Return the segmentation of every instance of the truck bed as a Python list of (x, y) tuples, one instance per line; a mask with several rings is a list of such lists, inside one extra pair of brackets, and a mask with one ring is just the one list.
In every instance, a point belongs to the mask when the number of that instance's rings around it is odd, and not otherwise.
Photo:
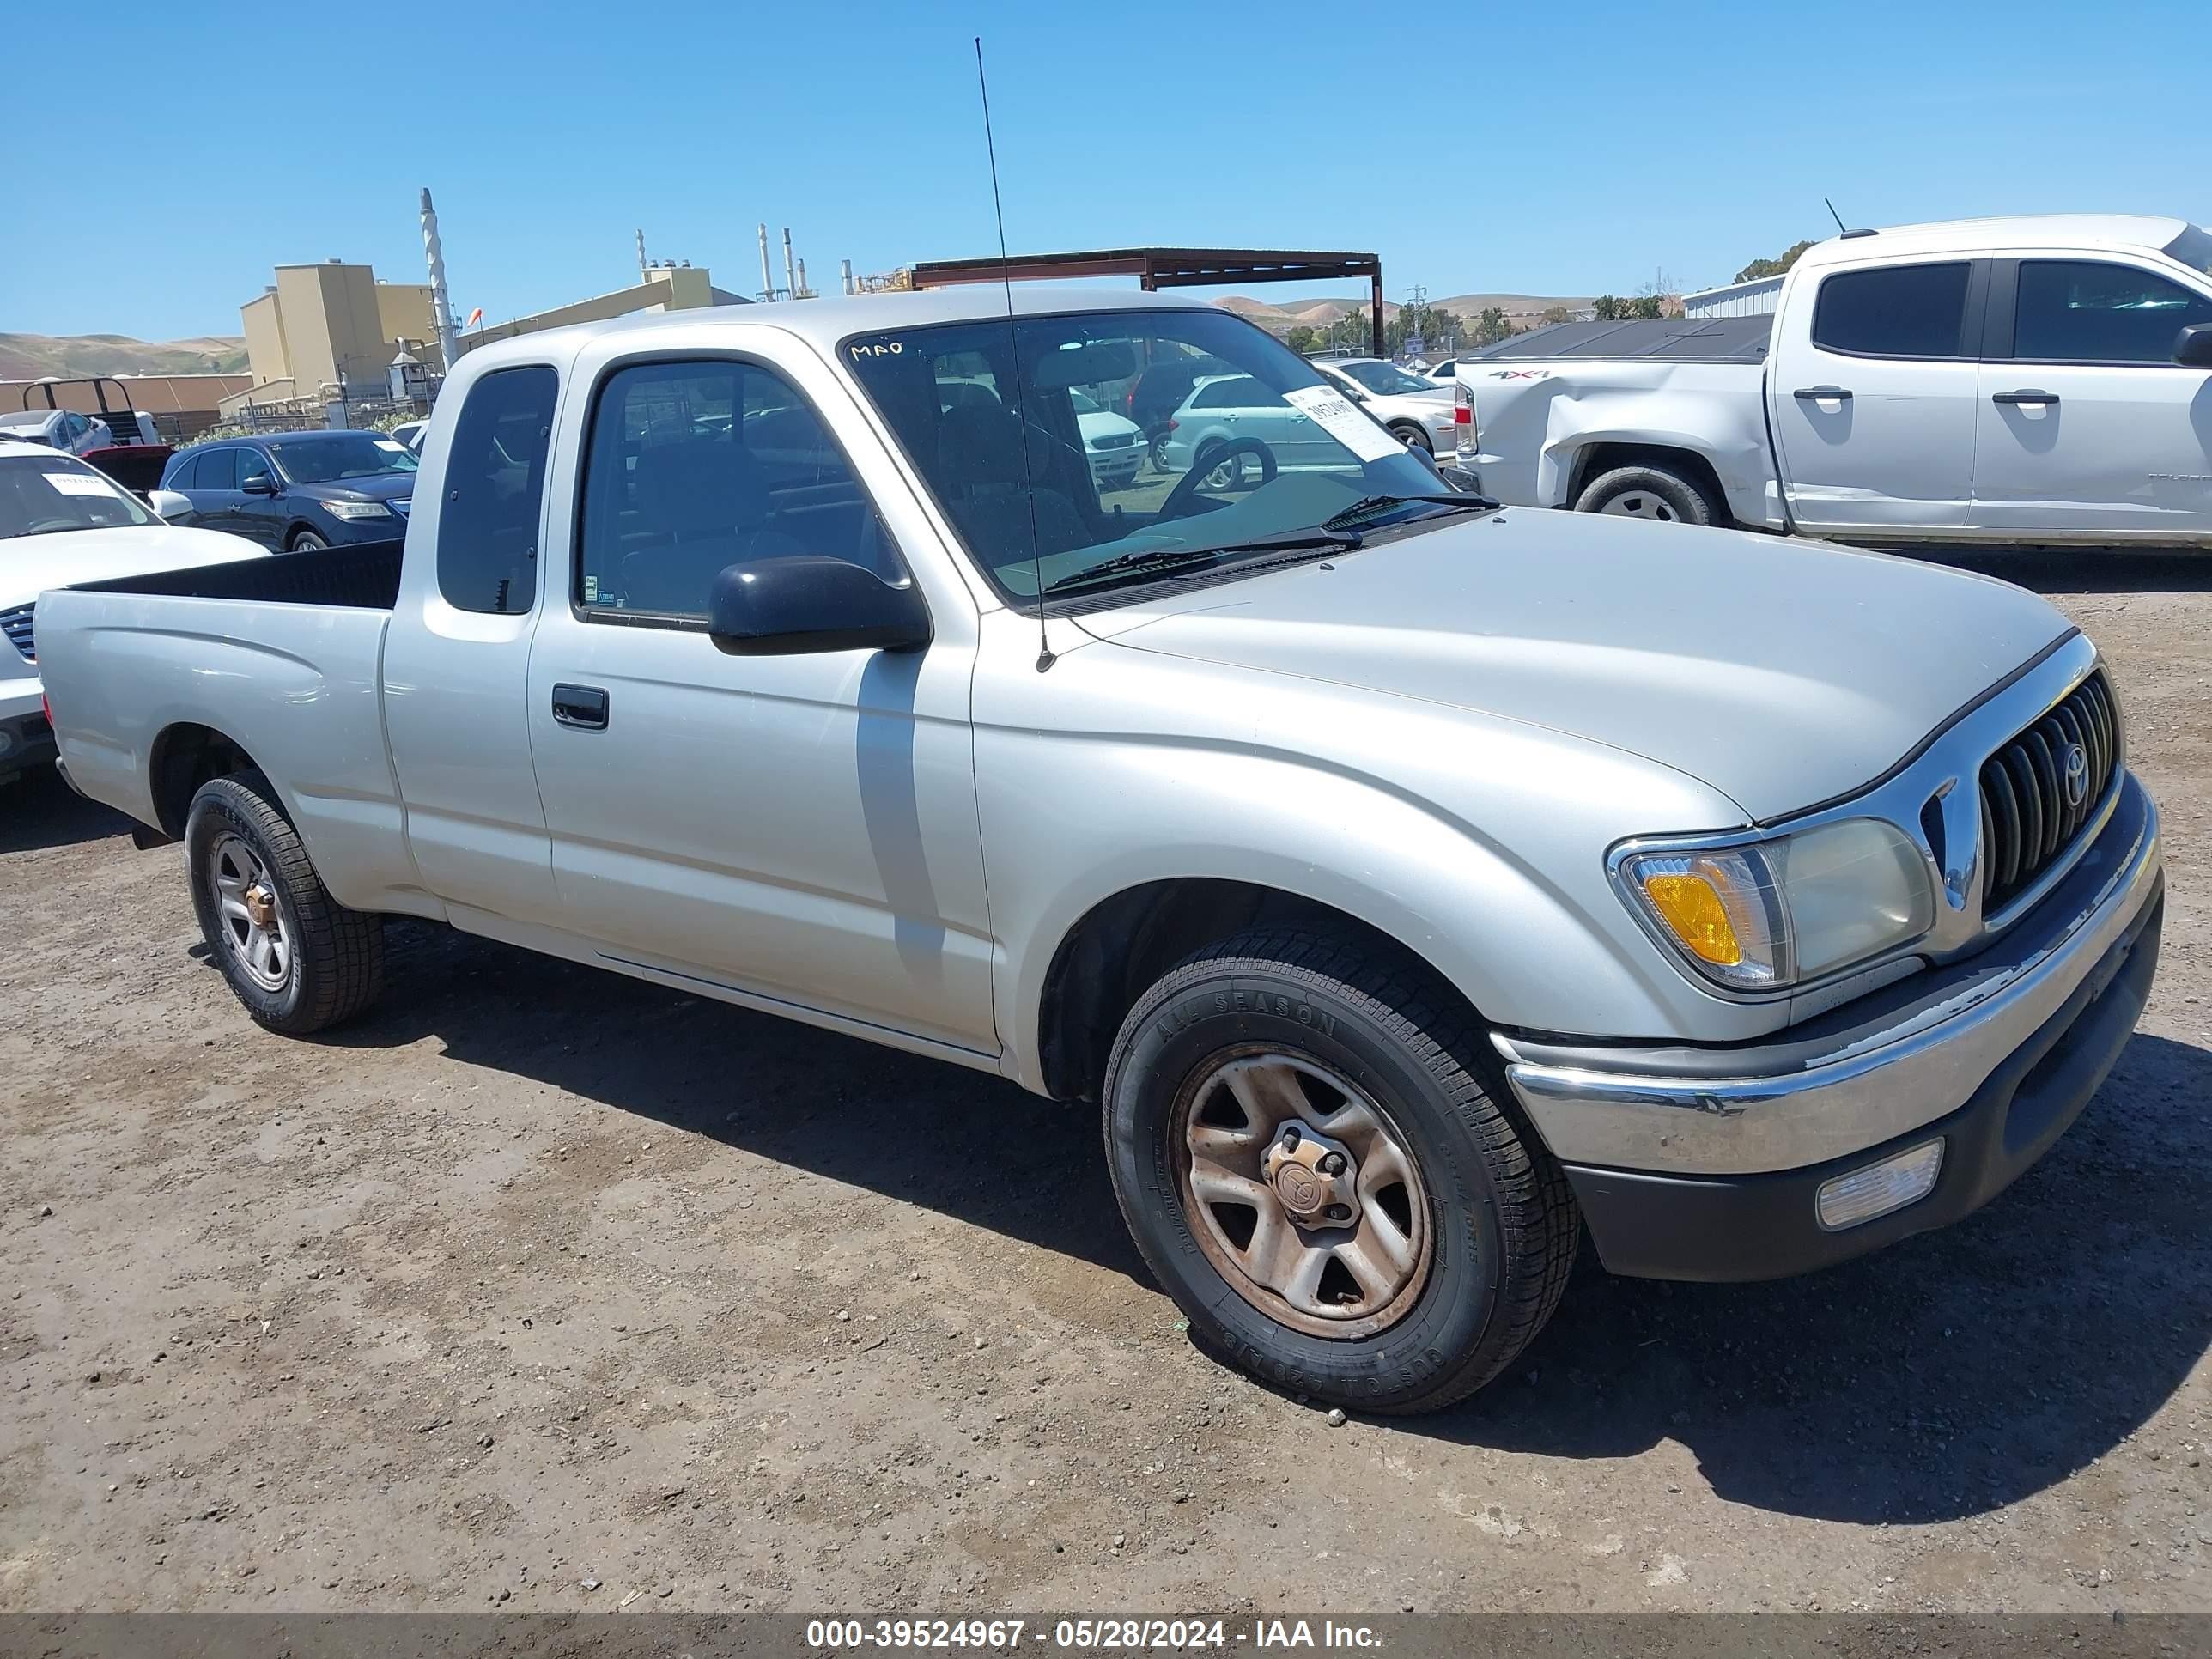
[(1647, 359), (1681, 362), (1764, 363), (1771, 334), (1774, 316), (1764, 315), (1560, 323), (1537, 328), (1470, 355), (1474, 361)]
[(212, 732), (240, 750), (282, 791), (283, 803), (333, 895), (359, 908), (410, 908), (413, 877), (384, 732), (382, 655), (398, 591), (401, 541), (392, 540), (87, 584), (48, 592), (39, 603), (40, 665), (61, 738), (61, 763), (78, 787), (173, 836), (183, 827), (170, 760)]
[(396, 538), (199, 568), (72, 585), (71, 591), (307, 605), (390, 611), (397, 602), (404, 538)]

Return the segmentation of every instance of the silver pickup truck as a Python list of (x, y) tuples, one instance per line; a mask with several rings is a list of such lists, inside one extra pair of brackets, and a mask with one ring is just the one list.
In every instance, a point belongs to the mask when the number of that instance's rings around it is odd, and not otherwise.
[[(1380, 1413), (1436, 1408), (1492, 1379), (1537, 1333), (1564, 1290), (1583, 1226), (1614, 1272), (1711, 1280), (1779, 1276), (1834, 1261), (1967, 1215), (2036, 1162), (2082, 1109), (2132, 1030), (2154, 969), (2163, 898), (2156, 810), (2129, 767), (2121, 701), (2094, 645), (2037, 597), (1952, 570), (1825, 546), (1510, 509), (1458, 493), (1282, 345), (1226, 313), (1137, 295), (913, 295), (644, 318), (520, 337), (466, 355), (442, 392), (404, 541), (65, 589), (41, 599), (39, 638), (63, 766), (76, 787), (179, 842), (208, 945), (255, 1020), (296, 1034), (361, 1014), (379, 989), (381, 918), (400, 913), (1001, 1074), (1042, 1096), (1099, 1107), (1110, 1177), (1144, 1256), (1207, 1347), (1297, 1393)], [(1269, 428), (1101, 479), (1078, 419), (1159, 362), (1230, 364)]]

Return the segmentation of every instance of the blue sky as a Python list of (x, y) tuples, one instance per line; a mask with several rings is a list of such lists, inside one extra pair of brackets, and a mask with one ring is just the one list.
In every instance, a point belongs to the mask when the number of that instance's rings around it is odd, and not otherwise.
[[(1949, 0), (1920, 3), (1449, 5), (1393, 11), (1351, 4), (1036, 0), (1019, 4), (792, 3), (374, 6), (107, 3), (11, 8), (6, 26), (19, 115), (0, 182), (0, 330), (165, 337), (232, 332), (273, 264), (340, 257), (420, 281), (416, 190), (436, 193), (457, 311), (480, 304), (494, 320), (628, 284), (640, 226), (651, 254), (709, 265), (724, 287), (757, 288), (757, 221), (790, 227), (817, 289), (834, 286), (841, 257), (864, 271), (995, 247), (969, 38), (981, 33), (988, 57), (1009, 240), (1015, 252), (1144, 243), (1375, 248), (1389, 291), (1632, 292), (1661, 269), (1691, 287), (1726, 281), (1743, 262), (1827, 229), (1824, 192), (1856, 223), (2050, 210), (2142, 210), (2212, 219), (2212, 135), (2191, 63), (2208, 39), (2203, 5)], [(31, 86), (68, 87), (74, 139), (22, 115)], [(124, 109), (159, 165), (101, 167)]]

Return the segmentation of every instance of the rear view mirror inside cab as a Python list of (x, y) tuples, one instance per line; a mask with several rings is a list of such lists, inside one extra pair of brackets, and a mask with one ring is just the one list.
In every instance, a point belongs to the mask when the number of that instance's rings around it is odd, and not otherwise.
[(1070, 342), (1044, 355), (1033, 370), (1034, 383), (1041, 389), (1061, 390), (1127, 379), (1138, 372), (1135, 349), (1127, 341)]

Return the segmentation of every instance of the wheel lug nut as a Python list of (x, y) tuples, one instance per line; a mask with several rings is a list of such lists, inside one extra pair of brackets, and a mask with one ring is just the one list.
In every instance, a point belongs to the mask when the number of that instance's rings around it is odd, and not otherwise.
[(1342, 1174), (1346, 1167), (1346, 1159), (1340, 1154), (1333, 1152), (1322, 1156), (1318, 1166), (1322, 1174), (1333, 1177)]
[(1329, 1206), (1325, 1212), (1328, 1219), (1340, 1222), (1350, 1219), (1352, 1212), (1348, 1206), (1340, 1203)]
[(1285, 1152), (1294, 1152), (1301, 1143), (1303, 1138), (1298, 1127), (1293, 1126), (1285, 1127), (1282, 1133), (1281, 1144)]

